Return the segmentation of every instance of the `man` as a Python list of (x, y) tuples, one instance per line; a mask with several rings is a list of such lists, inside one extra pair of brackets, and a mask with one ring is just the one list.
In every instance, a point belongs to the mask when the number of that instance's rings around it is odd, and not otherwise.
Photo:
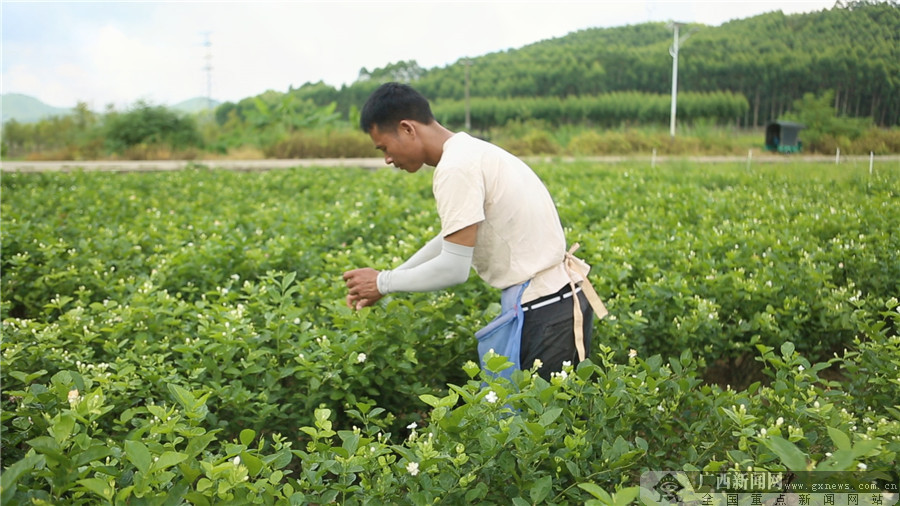
[(595, 309), (601, 318), (606, 311), (586, 280), (588, 266), (566, 251), (566, 243), (557, 210), (544, 184), (524, 162), (498, 147), (463, 133), (453, 133), (435, 120), (427, 100), (409, 85), (390, 82), (379, 87), (368, 99), (361, 112), (360, 126), (384, 155), (386, 163), (414, 174), (425, 164), (434, 167), (433, 188), (442, 231), (398, 268), (380, 272), (368, 267), (345, 272), (348, 305), (357, 309), (373, 305), (387, 293), (441, 290), (466, 281), (472, 266), (485, 282), (503, 291), (501, 316), (477, 334), (481, 359), (488, 350), (509, 357), (514, 365), (502, 374), (508, 377), (514, 369), (529, 369), (538, 361), (538, 373), (547, 380), (566, 363), (575, 364), (589, 352), (593, 312), (585, 294), (593, 295)]

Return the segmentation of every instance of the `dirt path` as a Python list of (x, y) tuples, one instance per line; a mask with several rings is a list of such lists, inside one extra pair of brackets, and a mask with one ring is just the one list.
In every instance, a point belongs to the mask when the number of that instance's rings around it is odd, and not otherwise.
[[(347, 158), (345, 159), (274, 159), (252, 160), (198, 160), (192, 161), (178, 160), (136, 161), (0, 161), (0, 169), (4, 172), (63, 172), (79, 170), (109, 172), (163, 171), (174, 171), (192, 167), (204, 167), (215, 169), (242, 171), (259, 171), (306, 167), (342, 167), (376, 169), (387, 167), (382, 158)], [(678, 161), (687, 161), (697, 163), (737, 163), (748, 162), (748, 157), (734, 156), (659, 156), (654, 159), (650, 156), (644, 154), (637, 156), (612, 156), (579, 158), (578, 160), (601, 163), (644, 162), (648, 164)], [(754, 153), (749, 159), (750, 163), (785, 163), (789, 162), (832, 163), (836, 161), (835, 156), (820, 155), (798, 156), (784, 156)], [(882, 166), (887, 163), (900, 170), (900, 155), (885, 155), (874, 157), (874, 162)], [(529, 162), (551, 163), (555, 162), (568, 163), (577, 159), (569, 157), (523, 157)], [(841, 156), (840, 163), (869, 164), (869, 156)]]
[(77, 170), (92, 171), (121, 172), (152, 171), (174, 171), (192, 167), (205, 167), (216, 169), (243, 171), (257, 171), (283, 169), (298, 167), (349, 167), (373, 169), (385, 167), (383, 159), (379, 158), (364, 159), (360, 158), (346, 159), (302, 159), (284, 160), (274, 159), (252, 160), (197, 160), (193, 161), (181, 160), (119, 161), (4, 161), (0, 162), (0, 170), (7, 172), (64, 172)]

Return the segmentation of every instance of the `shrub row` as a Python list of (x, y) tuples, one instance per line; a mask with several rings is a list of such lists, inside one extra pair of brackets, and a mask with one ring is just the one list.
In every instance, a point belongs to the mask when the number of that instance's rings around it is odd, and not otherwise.
[[(714, 475), (796, 471), (870, 471), (866, 476), (896, 485), (900, 432), (900, 408), (868, 402), (894, 402), (900, 342), (871, 326), (854, 351), (827, 363), (810, 364), (788, 341), (778, 350), (760, 346), (760, 358), (771, 378), (771, 386), (753, 385), (744, 392), (703, 385), (697, 376), (697, 365), (687, 351), (665, 362), (659, 355), (617, 363), (610, 348), (601, 345), (596, 364), (586, 360), (576, 369), (566, 368), (547, 383), (532, 370), (515, 374), (513, 383), (479, 374), (479, 366), (471, 361), (463, 368), (472, 379), (451, 387), (445, 395), (422, 394), (419, 399), (431, 410), (425, 419), (408, 425), (404, 435), (385, 432), (384, 410), (362, 402), (347, 410), (355, 425), (337, 426), (332, 409), (316, 408), (312, 423), (288, 434), (262, 434), (248, 428), (231, 438), (209, 422), (209, 404), (215, 404), (215, 394), (206, 388), (194, 392), (171, 381), (165, 395), (123, 412), (106, 395), (111, 373), (89, 368), (59, 371), (48, 380), (44, 374), (15, 375), (16, 390), (8, 390), (18, 404), (9, 431), (32, 433), (28, 453), (5, 468), (2, 480), (3, 503), (38, 501), (73, 504), (116, 503), (160, 504), (185, 501), (194, 504), (324, 504), (429, 504), (433, 502), (503, 504), (626, 504), (659, 502), (659, 492), (636, 485), (646, 472), (662, 470), (702, 471)], [(819, 374), (835, 364), (854, 374), (857, 381), (846, 383), (821, 379)], [(498, 371), (506, 366), (505, 356), (489, 358), (488, 367)], [(866, 503), (882, 504), (885, 499), (879, 489), (863, 498)], [(887, 311), (900, 324), (896, 298)]]
[[(2, 183), (2, 359), (3, 501), (95, 502), (99, 499), (156, 503), (171, 495), (194, 503), (255, 501), (417, 503), (433, 500), (568, 502), (628, 500), (643, 469), (700, 468), (897, 467), (897, 328), (898, 174), (880, 168), (871, 176), (826, 166), (777, 168), (597, 166), (570, 164), (538, 167), (558, 204), (570, 241), (580, 241), (597, 288), (613, 316), (596, 325), (593, 361), (547, 383), (526, 373), (515, 387), (478, 377), (472, 332), (496, 314), (498, 293), (475, 280), (442, 294), (396, 296), (357, 314), (343, 306), (342, 270), (362, 265), (394, 266), (437, 232), (428, 176), (317, 168), (238, 174), (202, 169), (150, 174), (5, 174)], [(743, 377), (727, 378), (737, 389), (705, 383), (700, 379), (717, 360), (759, 362), (765, 381), (748, 385)]]
[[(566, 124), (588, 124), (608, 128), (631, 124), (666, 124), (671, 116), (671, 96), (638, 92), (615, 92), (593, 96), (546, 97), (486, 98), (476, 97), (469, 101), (470, 117), (474, 127), (484, 129), (503, 126), (511, 121), (519, 121), (538, 118), (554, 126)], [(703, 121), (724, 125), (735, 124), (750, 108), (744, 95), (727, 92), (710, 93), (683, 93), (679, 95), (676, 114), (680, 121), (687, 124)], [(435, 103), (434, 112), (441, 122), (450, 125), (465, 125), (466, 102), (443, 100)]]

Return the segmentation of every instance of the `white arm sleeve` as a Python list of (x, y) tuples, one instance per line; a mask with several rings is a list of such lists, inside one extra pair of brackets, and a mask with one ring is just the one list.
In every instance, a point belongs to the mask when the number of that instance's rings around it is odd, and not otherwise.
[(377, 289), (383, 295), (396, 292), (425, 292), (443, 289), (463, 282), (467, 280), (472, 263), (474, 248), (460, 245), (441, 239), (442, 247), (439, 255), (414, 267), (401, 270), (390, 270), (378, 272), (377, 281)]
[(415, 267), (440, 255), (442, 248), (443, 237), (439, 234), (438, 234), (415, 253), (407, 260), (394, 270), (405, 270)]

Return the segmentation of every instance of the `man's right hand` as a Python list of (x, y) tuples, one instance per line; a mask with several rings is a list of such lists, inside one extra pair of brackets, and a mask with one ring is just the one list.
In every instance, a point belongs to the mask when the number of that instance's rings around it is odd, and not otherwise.
[(384, 296), (378, 291), (377, 284), (378, 271), (371, 268), (361, 268), (348, 271), (342, 275), (348, 289), (348, 293), (346, 300), (348, 307), (358, 310), (375, 304)]

